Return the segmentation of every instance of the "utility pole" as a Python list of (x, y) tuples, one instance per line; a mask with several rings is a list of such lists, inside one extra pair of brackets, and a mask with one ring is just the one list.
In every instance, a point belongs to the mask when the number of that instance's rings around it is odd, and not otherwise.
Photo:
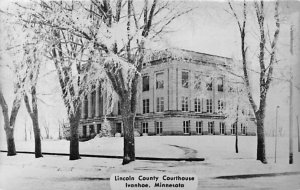
[(298, 152), (300, 152), (300, 135), (299, 137), (300, 133), (299, 135), (300, 130), (299, 132), (300, 128), (299, 130), (299, 125), (298, 114), (297, 117), (297, 126), (298, 132), (297, 130), (298, 134), (297, 132), (298, 140)]
[[(293, 80), (292, 65), (292, 61), (290, 63), (290, 102), (289, 125), (289, 164), (293, 164)], [(293, 25), (291, 25), (290, 30), (290, 51), (292, 59), (291, 60), (293, 60)]]
[(276, 124), (275, 139), (275, 162), (276, 164), (276, 160), (277, 146), (277, 133), (278, 129), (277, 131), (278, 121), (278, 110), (279, 106), (277, 106), (276, 109)]
[(238, 153), (238, 121), (239, 113), (238, 115), (239, 109), (239, 103), (237, 106), (237, 111), (236, 126), (236, 142), (235, 143), (236, 153)]

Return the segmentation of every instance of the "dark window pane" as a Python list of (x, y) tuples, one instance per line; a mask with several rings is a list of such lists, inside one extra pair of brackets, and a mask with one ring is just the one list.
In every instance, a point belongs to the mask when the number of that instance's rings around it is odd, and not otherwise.
[(144, 76), (143, 79), (143, 91), (149, 91), (149, 76)]
[(164, 86), (163, 73), (159, 73), (157, 74), (156, 75), (156, 88), (159, 89), (164, 88)]
[(221, 92), (225, 89), (223, 89), (224, 87), (223, 82), (223, 78), (219, 77), (221, 78), (218, 78), (217, 85), (218, 83), (218, 91), (222, 91)]
[(182, 85), (184, 88), (188, 88), (189, 86), (189, 73), (184, 71), (183, 73), (182, 71)]

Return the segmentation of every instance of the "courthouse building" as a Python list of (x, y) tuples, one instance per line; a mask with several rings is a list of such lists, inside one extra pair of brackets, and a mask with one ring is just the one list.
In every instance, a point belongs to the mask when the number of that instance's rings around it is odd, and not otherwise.
[[(141, 79), (139, 83), (139, 88), (137, 110), (135, 125), (135, 130), (142, 135), (234, 135), (236, 132), (235, 125), (226, 125), (224, 110), (226, 105), (226, 101), (230, 97), (228, 93), (229, 83), (227, 79), (228, 75), (225, 71), (229, 69), (233, 60), (229, 58), (184, 50), (177, 49), (174, 53), (166, 53), (148, 63), (144, 63)], [(123, 132), (122, 123), (118, 102), (114, 102), (114, 107), (109, 114), (106, 108), (107, 100), (105, 91), (101, 91), (100, 87), (96, 87), (94, 91), (85, 97), (82, 106), (82, 111), (79, 131), (80, 137), (87, 137), (100, 132), (105, 116), (110, 126), (112, 135)], [(249, 111), (250, 108), (244, 112), (251, 116), (248, 120), (237, 123), (237, 130), (239, 135), (256, 135), (256, 127)]]

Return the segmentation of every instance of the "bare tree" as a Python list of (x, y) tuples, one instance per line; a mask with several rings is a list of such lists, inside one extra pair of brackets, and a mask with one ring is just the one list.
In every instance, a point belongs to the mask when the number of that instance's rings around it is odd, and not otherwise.
[(24, 126), (25, 130), (24, 133), (25, 137), (24, 140), (27, 141), (27, 120), (25, 118)]
[(49, 124), (47, 120), (45, 118), (44, 120), (44, 125), (43, 126), (45, 131), (46, 137), (44, 138), (49, 139), (50, 139), (50, 133)]
[(27, 56), (25, 62), (24, 62), (29, 69), (28, 80), (29, 80), (28, 84), (29, 84), (31, 99), (31, 106), (29, 102), (29, 98), (26, 91), (25, 93), (24, 91), (24, 101), (26, 106), (27, 112), (28, 112), (30, 116), (32, 121), (34, 134), (35, 142), (35, 156), (36, 158), (43, 157), (42, 153), (41, 142), (41, 136), (38, 117), (38, 116), (37, 93), (36, 88), (38, 77), (40, 70), (40, 64), (37, 59), (36, 48), (28, 47), (27, 48), (29, 49), (25, 49), (25, 53)]
[(20, 76), (20, 70), (23, 69), (20, 65), (16, 64), (15, 66), (14, 64), (14, 71), (16, 74), (16, 78), (14, 84), (14, 99), (12, 105), (11, 112), (9, 115), (9, 109), (2, 90), (2, 88), (0, 85), (0, 103), (2, 110), (4, 121), (4, 128), (6, 133), (7, 145), (7, 154), (8, 156), (12, 156), (16, 155), (16, 151), (14, 137), (15, 121), (21, 105), (22, 95), (23, 97), (22, 90), (25, 79), (21, 74)]
[[(246, 38), (247, 11), (247, 4), (245, 0), (244, 0), (243, 7), (243, 14), (242, 19), (239, 19), (237, 14), (233, 7), (231, 2), (229, 0), (229, 6), (232, 13), (237, 23), (239, 29), (241, 42), (241, 46), (242, 62), (244, 78), (247, 90), (248, 98), (253, 110), (255, 116), (257, 128), (257, 160), (259, 160), (263, 163), (268, 163), (265, 154), (265, 138), (264, 129), (265, 111), (266, 105), (267, 95), (272, 79), (274, 64), (276, 61), (276, 54), (277, 44), (280, 28), (279, 11), (278, 13), (279, 1), (277, 0), (275, 3), (274, 20), (275, 18), (275, 30), (273, 35), (273, 39), (270, 39), (270, 49), (271, 50), (267, 51), (266, 37), (268, 32), (265, 25), (265, 18), (264, 1), (262, 0), (259, 2), (255, 1), (254, 6), (258, 24), (260, 37), (259, 38), (259, 60), (260, 72), (259, 87), (260, 91), (259, 96), (259, 104), (255, 103), (251, 89), (249, 77), (249, 67), (247, 57), (247, 50), (245, 38)], [(264, 55), (267, 53), (271, 54), (268, 58)]]
[(58, 123), (58, 131), (59, 131), (58, 135), (58, 139), (61, 140), (62, 138), (62, 130), (61, 132), (63, 125), (63, 121), (61, 122), (62, 121), (58, 121), (59, 125)]
[[(70, 143), (70, 159), (76, 159), (80, 158), (79, 154), (78, 133), (78, 127), (81, 109), (81, 103), (80, 99), (85, 91), (81, 86), (85, 84), (90, 85), (91, 79), (88, 80), (85, 70), (90, 71), (93, 67), (95, 78), (107, 78), (110, 86), (118, 96), (121, 103), (122, 117), (124, 129), (124, 146), (123, 165), (135, 160), (134, 123), (136, 111), (138, 84), (143, 64), (149, 61), (152, 54), (149, 47), (150, 42), (162, 36), (167, 30), (167, 26), (174, 20), (180, 16), (187, 13), (193, 9), (183, 9), (184, 4), (166, 1), (160, 2), (156, 0), (150, 1), (146, 0), (142, 3), (135, 3), (131, 0), (125, 1), (120, 0), (114, 1), (104, 0), (102, 1), (92, 1), (88, 3), (74, 2), (49, 2), (39, 1), (37, 9), (26, 9), (32, 19), (22, 17), (22, 21), (43, 25), (47, 30), (47, 40), (51, 39), (51, 58), (54, 62), (57, 70), (62, 91), (64, 101), (68, 111), (71, 132)], [(42, 9), (39, 13), (35, 11)], [(81, 64), (86, 63), (84, 67)]]

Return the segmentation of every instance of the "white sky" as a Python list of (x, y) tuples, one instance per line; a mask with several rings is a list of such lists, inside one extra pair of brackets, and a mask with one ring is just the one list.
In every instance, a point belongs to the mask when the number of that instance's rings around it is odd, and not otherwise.
[[(169, 33), (163, 42), (169, 46), (201, 52), (240, 59), (240, 40), (237, 26), (235, 21), (231, 15), (225, 11), (228, 7), (227, 3), (221, 2), (205, 2), (199, 3), (188, 1), (187, 6), (195, 6), (199, 7), (189, 14), (182, 17), (172, 24), (169, 29), (174, 32)], [(40, 96), (43, 101), (39, 102), (40, 119), (40, 123), (43, 133), (43, 126), (46, 119), (51, 125), (50, 133), (53, 132), (53, 136), (57, 136), (57, 130), (58, 126), (57, 121), (62, 119), (65, 115), (65, 111), (60, 96), (60, 89), (55, 74), (52, 74), (39, 81), (39, 92), (45, 94), (52, 94)], [(288, 87), (286, 83), (281, 83), (271, 88), (268, 98), (266, 124), (274, 125), (275, 110), (276, 106), (280, 104), (280, 119), (279, 124), (288, 128)], [(289, 29), (291, 22), (289, 16), (292, 12), (295, 17), (295, 10), (300, 10), (300, 2), (296, 6), (295, 2), (288, 2), (283, 5), (282, 13), (286, 19), (281, 25), (280, 39), (279, 44), (279, 56), (281, 61), (277, 67), (281, 71), (287, 68), (290, 59), (289, 48)], [(249, 39), (248, 44), (250, 49), (249, 56), (254, 67), (257, 68), (257, 50), (258, 44), (255, 40), (257, 33), (257, 27), (256, 20), (252, 20), (248, 22), (251, 26), (248, 32)], [(27, 121), (27, 126), (31, 126), (31, 121), (25, 109), (23, 104), (17, 120), (16, 138), (23, 138), (24, 126), (24, 121)], [(295, 45), (297, 58), (299, 55), (299, 46), (300, 42), (299, 33), (300, 26), (299, 21), (293, 21), (295, 26)], [(11, 83), (11, 74), (1, 72), (1, 78), (2, 82), (6, 77), (7, 88)], [(298, 58), (297, 64), (294, 64), (294, 75), (296, 75), (296, 80), (299, 81), (300, 65)], [(0, 7), (4, 7), (5, 2), (10, 0), (0, 1)], [(299, 97), (299, 91), (295, 89), (295, 96)], [(298, 102), (294, 105), (299, 105), (299, 98), (295, 98)], [(270, 15), (267, 15), (267, 21), (270, 21)], [(2, 121), (2, 114), (0, 114), (0, 124)], [(3, 135), (3, 127), (1, 127), (1, 132)], [(253, 6), (251, 1), (248, 6)], [(278, 77), (280, 72), (275, 72)], [(268, 27), (272, 28), (273, 23)], [(51, 65), (47, 65), (51, 70)], [(236, 6), (237, 10), (240, 7)]]

